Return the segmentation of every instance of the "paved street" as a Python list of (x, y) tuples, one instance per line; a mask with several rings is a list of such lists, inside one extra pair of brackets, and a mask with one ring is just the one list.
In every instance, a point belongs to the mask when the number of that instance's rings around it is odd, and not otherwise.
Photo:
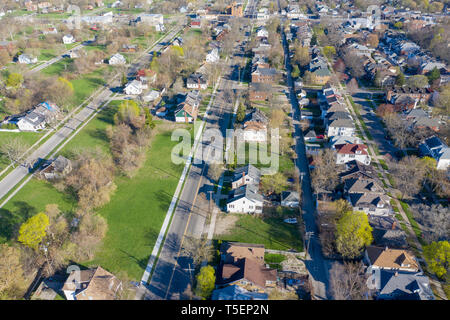
[(305, 226), (305, 231), (311, 235), (308, 247), (308, 240), (304, 246), (308, 248), (309, 258), (305, 263), (309, 273), (312, 286), (312, 295), (313, 299), (323, 300), (328, 298), (327, 292), (328, 284), (328, 274), (330, 267), (330, 261), (324, 258), (322, 252), (320, 242), (318, 238), (318, 229), (315, 222), (315, 205), (311, 187), (311, 181), (303, 134), (299, 123), (301, 110), (298, 107), (297, 97), (295, 93), (293, 80), (291, 76), (292, 67), (290, 61), (288, 44), (282, 27), (282, 35), (283, 45), (285, 52), (285, 59), (288, 85), (292, 110), (293, 125), (295, 130), (294, 135), (296, 143), (295, 148), (298, 157), (295, 162), (296, 168), (303, 177), (302, 182), (302, 206), (303, 218)]
[[(90, 103), (74, 116), (61, 128), (31, 154), (23, 163), (34, 163), (39, 159), (44, 159), (60, 144), (65, 140), (101, 106), (103, 102), (108, 100), (113, 94), (110, 87), (114, 87), (119, 85), (118, 80), (114, 80), (109, 87), (105, 87)], [(9, 192), (23, 179), (29, 174), (29, 167), (23, 164), (17, 167), (4, 178), (0, 182), (0, 200)], [(141, 66), (149, 61), (149, 57), (146, 52), (131, 68), (137, 68), (137, 66)], [(177, 27), (166, 35), (161, 41), (166, 41), (172, 38), (181, 28)], [(161, 49), (161, 45), (157, 44), (153, 48), (153, 50), (158, 51)]]

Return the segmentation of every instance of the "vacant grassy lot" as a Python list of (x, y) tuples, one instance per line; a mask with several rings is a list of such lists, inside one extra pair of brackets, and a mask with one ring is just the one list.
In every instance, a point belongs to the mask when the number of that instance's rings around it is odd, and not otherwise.
[(77, 202), (72, 198), (65, 194), (60, 192), (49, 183), (41, 180), (32, 179), (2, 208), (0, 208), (1, 223), (0, 228), (0, 242), (4, 242), (16, 238), (18, 229), (21, 223), (37, 213), (42, 212), (47, 204), (58, 204), (61, 210), (68, 213), (73, 212)]
[(301, 236), (297, 225), (295, 225), (284, 223), (282, 218), (264, 218), (248, 215), (241, 215), (237, 214), (239, 218), (231, 232), (227, 234), (218, 236), (218, 239), (226, 241), (234, 241), (259, 244), (264, 244), (266, 248), (278, 250), (285, 250), (294, 249), (300, 252), (303, 250), (303, 245)]
[[(25, 144), (29, 146), (33, 145), (40, 138), (45, 134), (44, 133), (26, 132), (0, 132), (0, 145), (1, 145), (12, 139), (17, 138), (18, 138)], [(1, 153), (0, 156), (0, 171), (4, 169), (10, 163), (8, 159), (6, 159)]]
[(116, 178), (117, 191), (108, 204), (98, 211), (108, 222), (108, 232), (102, 248), (94, 260), (86, 263), (92, 265), (101, 265), (112, 272), (126, 271), (131, 278), (137, 280), (141, 278), (158, 235), (184, 165), (174, 165), (170, 160), (171, 149), (178, 142), (171, 142), (171, 131), (165, 131), (155, 136), (147, 156), (147, 160), (136, 176), (132, 179), (122, 177)]

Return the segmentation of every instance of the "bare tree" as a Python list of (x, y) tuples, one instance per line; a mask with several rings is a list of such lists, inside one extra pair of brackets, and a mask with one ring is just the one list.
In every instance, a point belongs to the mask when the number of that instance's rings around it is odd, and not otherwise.
[(330, 292), (334, 300), (361, 300), (368, 299), (368, 289), (366, 285), (367, 277), (364, 272), (364, 265), (360, 262), (343, 262), (345, 263), (334, 262), (330, 271)]
[(9, 140), (8, 140), (0, 146), (0, 153), (7, 157), (11, 163), (14, 168), (17, 163), (19, 163), (22, 157), (27, 150), (28, 150), (29, 146), (19, 138), (13, 138)]
[(315, 165), (314, 171), (312, 173), (312, 184), (315, 191), (317, 192), (322, 189), (329, 191), (333, 191), (339, 183), (338, 165), (336, 163), (336, 157), (333, 150), (329, 149), (322, 150), (318, 155), (314, 157)]
[(410, 206), (414, 216), (422, 226), (422, 230), (423, 236), (427, 242), (450, 240), (450, 221), (448, 218), (448, 209), (441, 205), (433, 204), (430, 206), (421, 203)]

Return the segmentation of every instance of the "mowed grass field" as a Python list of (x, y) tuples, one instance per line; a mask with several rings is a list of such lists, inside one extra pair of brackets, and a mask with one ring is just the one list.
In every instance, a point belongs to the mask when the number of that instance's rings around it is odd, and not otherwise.
[[(45, 134), (44, 132), (37, 133), (35, 132), (0, 132), (0, 145), (6, 143), (12, 139), (17, 138), (22, 141), (25, 145), (30, 146), (31, 146)], [(7, 166), (11, 163), (10, 162), (4, 155), (0, 153), (0, 171), (1, 171)]]
[(303, 244), (300, 232), (297, 225), (288, 224), (283, 222), (283, 218), (261, 218), (256, 216), (236, 214), (238, 219), (231, 231), (227, 234), (217, 236), (216, 239), (226, 241), (234, 241), (248, 243), (263, 244), (267, 249), (284, 250), (294, 249), (300, 252), (303, 250)]
[[(171, 141), (171, 129), (167, 128), (160, 122), (156, 122), (158, 131), (152, 139), (150, 148), (144, 165), (133, 178), (116, 176), (115, 181), (117, 188), (108, 204), (96, 211), (107, 219), (108, 229), (104, 242), (94, 260), (90, 261), (75, 261), (87, 266), (93, 266), (100, 265), (113, 273), (124, 271), (134, 280), (140, 280), (158, 235), (182, 171), (184, 165), (174, 165), (171, 161), (171, 149), (179, 142)], [(73, 214), (76, 209), (76, 200), (64, 193), (59, 191), (48, 182), (32, 179), (27, 185), (14, 196), (0, 212), (2, 223), (0, 227), (0, 243), (16, 238), (19, 225), (33, 215), (44, 210), (46, 205), (54, 203), (58, 204), (61, 210), (69, 215)], [(61, 154), (70, 156), (83, 149), (100, 147), (104, 152), (109, 152), (109, 143), (105, 131), (106, 127), (113, 123), (113, 118), (120, 101), (114, 101), (104, 109), (76, 136), (61, 150)]]

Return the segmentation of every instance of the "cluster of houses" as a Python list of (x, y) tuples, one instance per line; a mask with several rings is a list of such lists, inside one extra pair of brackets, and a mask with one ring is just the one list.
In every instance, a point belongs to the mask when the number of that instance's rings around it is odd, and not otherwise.
[(23, 131), (36, 131), (44, 129), (46, 125), (52, 122), (57, 119), (61, 115), (60, 108), (55, 104), (51, 102), (43, 102), (29, 110), (21, 114), (6, 117), (2, 123), (2, 125), (7, 124), (12, 124), (17, 126), (18, 130)]
[[(371, 158), (368, 152), (368, 147), (362, 143), (361, 139), (356, 134), (354, 120), (348, 110), (344, 100), (337, 90), (337, 89), (328, 83), (318, 95), (318, 99), (321, 112), (321, 117), (324, 122), (325, 130), (329, 148), (335, 151), (336, 157), (336, 162), (343, 170), (340, 175), (340, 179), (343, 186), (343, 196), (352, 206), (355, 211), (364, 211), (368, 216), (388, 217), (392, 216), (393, 211), (390, 205), (390, 199), (385, 192), (382, 184), (371, 165)], [(314, 152), (307, 152), (310, 150), (320, 150), (321, 146), (309, 143), (319, 140), (312, 128), (305, 136), (306, 147), (307, 153), (314, 155)], [(318, 199), (330, 198), (332, 193), (322, 190), (316, 190)]]
[(368, 289), (372, 292), (374, 297), (379, 300), (435, 300), (428, 277), (422, 271), (419, 263), (414, 255), (410, 252), (404, 249), (389, 248), (388, 246), (383, 247), (375, 246), (368, 246), (365, 252), (363, 261), (366, 263), (367, 267), (366, 271), (369, 276), (367, 284)]

